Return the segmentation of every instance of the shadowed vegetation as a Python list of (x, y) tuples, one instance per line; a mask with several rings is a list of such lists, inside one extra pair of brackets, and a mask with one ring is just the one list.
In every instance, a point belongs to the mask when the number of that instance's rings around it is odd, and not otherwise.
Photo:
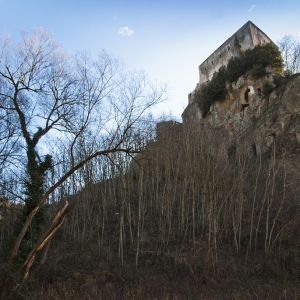
[[(53, 239), (47, 263), (32, 277), (37, 279), (30, 283), (27, 291), (33, 300), (42, 297), (48, 299), (76, 299), (79, 294), (82, 299), (150, 299), (157, 297), (161, 299), (215, 299), (226, 297), (233, 299), (255, 299), (257, 294), (264, 298), (276, 299), (287, 293), (290, 299), (296, 299), (300, 256), (298, 249), (300, 242), (299, 230), (300, 212), (297, 204), (298, 198), (291, 184), (294, 175), (289, 171), (289, 163), (273, 147), (268, 158), (248, 157), (242, 143), (233, 150), (229, 163), (226, 149), (230, 146), (222, 139), (223, 133), (216, 131), (204, 131), (194, 126), (170, 125), (158, 135), (156, 142), (149, 143), (144, 152), (135, 157), (135, 161), (130, 161), (121, 156), (116, 156), (117, 166), (108, 160), (98, 159), (84, 171), (90, 174), (97, 170), (85, 188), (69, 198), (71, 211), (65, 224)], [(114, 278), (109, 283), (97, 284), (96, 273), (108, 269)], [(57, 210), (59, 203), (53, 205), (53, 211)], [(40, 283), (45, 287), (40, 290)]]
[(228, 63), (227, 67), (222, 67), (216, 72), (214, 74), (212, 79), (201, 87), (196, 93), (195, 99), (198, 104), (201, 111), (202, 117), (205, 117), (209, 111), (211, 105), (216, 101), (224, 101), (227, 91), (226, 86), (226, 82), (230, 83), (238, 80), (239, 77), (248, 73), (248, 72), (256, 79), (266, 75), (266, 67), (270, 66), (275, 74), (282, 74), (283, 70), (283, 61), (281, 57), (281, 54), (277, 46), (272, 43), (269, 43), (265, 45), (258, 45), (252, 49), (248, 49), (245, 51), (240, 51), (239, 55), (230, 59)]

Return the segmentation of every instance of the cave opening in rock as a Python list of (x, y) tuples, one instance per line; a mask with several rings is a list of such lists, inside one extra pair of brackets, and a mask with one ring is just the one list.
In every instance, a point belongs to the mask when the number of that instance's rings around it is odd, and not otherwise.
[(252, 145), (252, 152), (253, 156), (257, 156), (257, 151), (255, 143), (253, 144)]
[(250, 91), (250, 89), (248, 88), (245, 93), (245, 97), (244, 97), (246, 102), (248, 102), (248, 94)]
[(242, 104), (241, 107), (240, 112), (244, 111), (245, 108), (249, 106), (249, 104)]

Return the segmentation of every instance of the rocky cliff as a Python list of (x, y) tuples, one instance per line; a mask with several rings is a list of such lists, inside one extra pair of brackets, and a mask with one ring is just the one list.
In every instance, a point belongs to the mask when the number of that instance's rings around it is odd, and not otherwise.
[(190, 103), (183, 113), (182, 117), (184, 123), (191, 120), (198, 121), (202, 126), (225, 130), (233, 145), (242, 140), (247, 140), (249, 147), (249, 154), (265, 154), (275, 142), (291, 154), (295, 155), (300, 153), (300, 74), (296, 74), (285, 79), (276, 80), (276, 76), (269, 71), (265, 76), (259, 79), (255, 79), (250, 75), (246, 75), (241, 77), (235, 82), (227, 84), (227, 90), (226, 99), (220, 102), (216, 102), (211, 105), (209, 113), (203, 118), (197, 102)]

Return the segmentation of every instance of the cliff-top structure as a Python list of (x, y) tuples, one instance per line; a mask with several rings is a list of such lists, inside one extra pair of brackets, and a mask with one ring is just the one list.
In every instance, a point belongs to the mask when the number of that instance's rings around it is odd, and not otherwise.
[(244, 51), (247, 49), (251, 49), (258, 45), (262, 45), (266, 43), (272, 42), (270, 38), (255, 25), (249, 20), (245, 25), (241, 27), (238, 31), (229, 38), (213, 53), (199, 66), (200, 84), (204, 83), (209, 80), (213, 77), (214, 72), (218, 71), (220, 67), (227, 65), (231, 57), (237, 56), (240, 50)]
[[(202, 85), (212, 79), (214, 72), (227, 65), (231, 58), (240, 55), (241, 51), (252, 49), (256, 46), (273, 43), (259, 28), (249, 21), (227, 40), (199, 66), (200, 80), (196, 88), (189, 96), (189, 103), (182, 115), (183, 123), (196, 122), (207, 130), (213, 130), (227, 137), (226, 141), (235, 147), (244, 142), (248, 147), (246, 151), (250, 155), (263, 155), (267, 158), (275, 144), (288, 156), (292, 159), (298, 158), (297, 163), (299, 163), (300, 143), (300, 73), (284, 77), (272, 70), (272, 65), (263, 66), (265, 72), (255, 77), (250, 69), (239, 72), (233, 81), (222, 81), (224, 92), (223, 99), (210, 101), (208, 94), (201, 98), (201, 94), (197, 94)], [(201, 111), (202, 107), (206, 109), (205, 114)], [(255, 64), (254, 58), (252, 62), (252, 69)], [(216, 86), (212, 85), (208, 93)], [(282, 58), (278, 58), (279, 66)], [(203, 102), (208, 106), (200, 106)], [(279, 49), (276, 55), (280, 55)]]
[(229, 38), (215, 51), (199, 66), (199, 74), (200, 78), (195, 90), (189, 96), (189, 103), (193, 102), (193, 95), (196, 90), (204, 83), (210, 80), (213, 76), (214, 72), (218, 71), (222, 66), (226, 66), (231, 58), (238, 55), (240, 51), (244, 51), (247, 49), (253, 49), (256, 45), (261, 45), (272, 42), (270, 38), (262, 31), (255, 25), (250, 21), (249, 21), (244, 25), (235, 33)]

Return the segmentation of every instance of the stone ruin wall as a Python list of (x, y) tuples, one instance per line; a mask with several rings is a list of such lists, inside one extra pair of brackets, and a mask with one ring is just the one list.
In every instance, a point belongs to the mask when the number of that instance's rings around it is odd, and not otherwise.
[(220, 67), (227, 65), (229, 60), (233, 57), (238, 55), (239, 50), (245, 51), (247, 49), (252, 49), (257, 45), (272, 42), (262, 31), (249, 21), (232, 36), (228, 39), (212, 54), (199, 66), (200, 84), (205, 83), (213, 77), (214, 72), (218, 71)]
[(199, 74), (200, 78), (198, 83), (195, 89), (189, 96), (188, 102), (192, 104), (194, 97), (195, 93), (200, 87), (204, 83), (210, 80), (213, 76), (214, 72), (218, 71), (222, 66), (226, 66), (231, 58), (238, 55), (240, 50), (244, 51), (247, 49), (251, 49), (258, 45), (267, 43), (272, 42), (266, 34), (264, 33), (249, 20), (244, 26), (239, 29), (236, 33), (229, 38), (213, 53), (199, 66)]

